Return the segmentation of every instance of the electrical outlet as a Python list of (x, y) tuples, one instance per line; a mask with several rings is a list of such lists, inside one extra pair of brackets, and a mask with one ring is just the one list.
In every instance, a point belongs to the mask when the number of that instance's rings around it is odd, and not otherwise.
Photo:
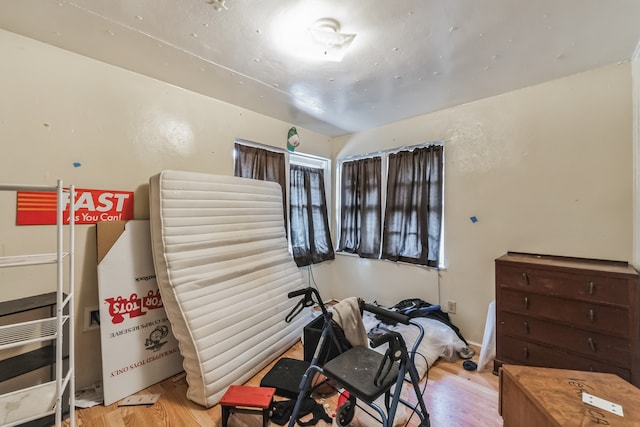
[(98, 305), (93, 307), (84, 307), (84, 313), (83, 330), (84, 332), (100, 328), (100, 314)]
[(456, 302), (452, 300), (449, 300), (447, 303), (447, 312), (451, 314), (455, 314), (456, 312)]

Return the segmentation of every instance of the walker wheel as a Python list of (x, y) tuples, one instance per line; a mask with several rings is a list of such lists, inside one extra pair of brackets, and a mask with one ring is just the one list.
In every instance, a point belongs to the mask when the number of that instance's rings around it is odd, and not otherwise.
[(338, 409), (336, 415), (336, 419), (338, 426), (343, 427), (348, 426), (353, 419), (355, 414), (355, 397), (350, 396)]

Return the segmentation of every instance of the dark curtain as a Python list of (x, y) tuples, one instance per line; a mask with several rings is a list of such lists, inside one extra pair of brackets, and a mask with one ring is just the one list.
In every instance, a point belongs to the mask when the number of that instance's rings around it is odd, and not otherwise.
[(410, 151), (403, 151), (389, 155), (389, 164), (385, 218), (384, 226), (382, 258), (394, 261), (400, 261), (436, 267), (439, 265), (439, 252), (442, 217), (443, 177), (443, 146), (431, 146)]
[(335, 258), (329, 227), (324, 182), (324, 170), (290, 164), (290, 196), (291, 238), (292, 250), (295, 261), (299, 267), (318, 263)]
[(285, 154), (264, 149), (235, 143), (235, 154), (234, 176), (270, 181), (280, 183), (282, 194), (284, 224), (286, 232), (287, 226), (286, 192), (285, 191), (286, 179)]
[(363, 258), (378, 258), (380, 254), (381, 208), (381, 157), (371, 157), (342, 163), (341, 180), (341, 229), (338, 250), (356, 254)]

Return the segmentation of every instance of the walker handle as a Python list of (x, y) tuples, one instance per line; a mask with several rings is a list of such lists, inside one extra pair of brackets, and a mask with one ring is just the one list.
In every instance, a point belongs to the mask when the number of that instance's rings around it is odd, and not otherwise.
[(390, 331), (385, 333), (380, 336), (372, 338), (370, 338), (371, 348), (375, 348), (387, 342), (389, 342), (395, 339), (400, 335), (398, 332)]
[(304, 288), (298, 290), (289, 292), (288, 294), (288, 298), (294, 298), (298, 296), (303, 295), (310, 291), (311, 288)]
[(407, 325), (411, 322), (409, 317), (394, 311), (389, 310), (372, 304), (365, 303), (363, 306), (363, 309), (370, 312), (387, 319)]
[[(292, 291), (287, 294), (289, 298), (294, 298), (298, 296), (304, 295), (304, 298), (298, 302), (298, 303), (291, 312), (286, 318), (287, 323), (291, 321), (296, 315), (300, 313), (303, 308), (312, 306), (316, 303), (319, 305), (324, 315), (326, 315), (327, 311), (323, 303), (319, 293), (317, 289), (310, 287), (293, 291)], [(316, 301), (314, 302), (313, 296), (315, 295)]]

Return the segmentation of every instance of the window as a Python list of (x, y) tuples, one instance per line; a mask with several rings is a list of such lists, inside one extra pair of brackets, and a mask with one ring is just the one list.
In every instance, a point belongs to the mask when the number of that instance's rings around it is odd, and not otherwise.
[[(288, 224), (290, 246), (297, 265), (304, 266), (335, 258), (329, 227), (326, 188), (330, 188), (330, 161), (324, 158), (280, 150), (275, 148), (240, 140), (235, 143), (234, 175), (279, 182), (283, 189), (283, 199), (285, 224)], [(287, 211), (289, 211), (291, 220), (287, 222)]]
[(298, 266), (304, 266), (335, 258), (332, 242), (330, 237), (324, 183), (324, 169), (290, 164), (290, 213), (291, 243), (294, 258)]
[(340, 210), (338, 221), (340, 233), (338, 251), (353, 253), (366, 258), (378, 258), (436, 267), (442, 266), (443, 181), (444, 151), (441, 143), (404, 148), (394, 152), (379, 153), (340, 161), (339, 174), (340, 189), (338, 206)]
[(381, 156), (376, 156), (342, 163), (340, 192), (341, 196), (340, 223), (340, 239), (337, 250), (356, 254), (364, 258), (378, 258), (380, 254), (380, 236), (382, 213), (381, 207), (382, 205)]

